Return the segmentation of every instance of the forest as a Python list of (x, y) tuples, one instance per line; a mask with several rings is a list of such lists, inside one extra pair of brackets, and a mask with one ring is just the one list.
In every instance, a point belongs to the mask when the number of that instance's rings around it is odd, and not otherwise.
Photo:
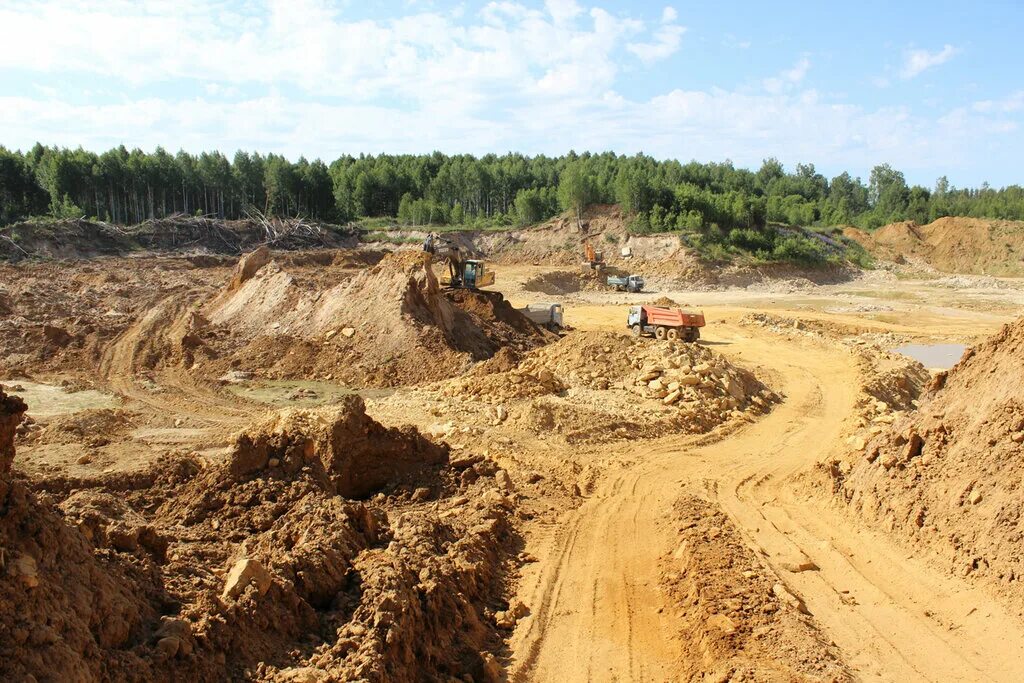
[(908, 185), (902, 173), (886, 164), (873, 168), (866, 182), (845, 172), (828, 180), (810, 164), (798, 164), (790, 171), (775, 159), (766, 159), (755, 172), (729, 163), (661, 161), (646, 155), (571, 153), (558, 157), (519, 155), (378, 155), (343, 156), (329, 163), (239, 151), (230, 159), (220, 152), (171, 154), (159, 147), (152, 154), (121, 146), (103, 153), (38, 145), (23, 153), (0, 147), (0, 226), (39, 215), (60, 218), (88, 217), (119, 224), (131, 224), (179, 213), (237, 219), (256, 211), (275, 216), (301, 216), (327, 222), (344, 223), (363, 218), (389, 217), (404, 225), (440, 225), (490, 227), (534, 224), (564, 211), (580, 211), (590, 203), (619, 203), (630, 217), (630, 229), (638, 233), (678, 231), (731, 237), (732, 241), (757, 240), (757, 230), (771, 224), (806, 226), (855, 225), (869, 230), (901, 219), (924, 223), (948, 215), (1024, 220), (1024, 188), (1015, 185), (1004, 188), (955, 188), (943, 177), (931, 188)]

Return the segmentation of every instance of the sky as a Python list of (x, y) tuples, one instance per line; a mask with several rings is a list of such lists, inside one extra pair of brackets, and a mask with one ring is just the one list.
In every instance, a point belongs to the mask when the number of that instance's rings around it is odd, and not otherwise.
[(754, 169), (771, 156), (788, 166), (810, 162), (829, 177), (845, 170), (866, 179), (873, 165), (890, 162), (912, 182), (930, 187), (943, 174), (956, 186), (1024, 184), (1024, 55), (1019, 48), (1024, 2), (864, 1), (853, 3), (759, 2), (638, 2), (566, 0), (477, 2), (292, 0), (0, 1), (0, 145), (19, 150), (40, 143), (102, 151), (117, 145), (190, 151), (243, 149), (330, 160), (347, 153), (487, 153), (562, 154), (570, 150), (650, 155), (660, 159), (723, 161)]

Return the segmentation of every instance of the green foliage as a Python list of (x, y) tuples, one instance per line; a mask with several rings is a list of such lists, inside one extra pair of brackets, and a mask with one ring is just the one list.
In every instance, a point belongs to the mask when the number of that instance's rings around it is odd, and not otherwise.
[(519, 225), (528, 225), (538, 223), (557, 214), (558, 210), (558, 200), (557, 193), (551, 188), (526, 188), (518, 191), (515, 197), (514, 206), (515, 218)]
[(819, 240), (793, 234), (783, 237), (777, 241), (772, 252), (772, 256), (775, 260), (784, 261), (789, 261), (807, 264), (820, 264), (826, 260), (827, 253)]
[(873, 168), (867, 184), (845, 172), (828, 181), (812, 164), (800, 164), (790, 173), (775, 159), (766, 159), (756, 172), (721, 163), (659, 161), (645, 155), (569, 153), (561, 157), (507, 155), (377, 155), (344, 156), (330, 163), (239, 151), (230, 159), (219, 152), (171, 154), (159, 147), (151, 153), (119, 147), (100, 153), (37, 145), (23, 154), (0, 148), (0, 225), (37, 215), (88, 215), (123, 224), (180, 213), (242, 219), (252, 207), (273, 215), (300, 215), (327, 221), (348, 222), (360, 217), (395, 220), (408, 225), (452, 225), (466, 230), (536, 224), (568, 209), (579, 217), (591, 203), (620, 203), (632, 232), (642, 234), (681, 231), (728, 249), (748, 250), (730, 237), (735, 229), (737, 240), (744, 241), (771, 222), (797, 226), (853, 224), (870, 229), (898, 220), (928, 222), (948, 215), (1024, 220), (1024, 187), (957, 189), (941, 177), (933, 189), (908, 186), (902, 173), (885, 164)]
[(592, 202), (596, 194), (594, 181), (587, 171), (582, 162), (575, 162), (564, 169), (560, 176), (558, 188), (558, 198), (560, 206), (564, 209), (571, 211), (580, 217), (585, 207)]

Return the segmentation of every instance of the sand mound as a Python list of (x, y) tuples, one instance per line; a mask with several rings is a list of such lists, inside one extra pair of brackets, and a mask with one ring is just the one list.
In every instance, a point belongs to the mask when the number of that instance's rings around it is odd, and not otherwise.
[(1018, 320), (984, 343), (969, 350), (947, 376), (940, 375), (918, 410), (894, 421), (891, 427), (869, 442), (851, 471), (834, 470), (836, 490), (854, 509), (902, 533), (913, 542), (934, 551), (944, 558), (953, 572), (995, 583), (1019, 605), (1024, 606), (1020, 579), (1024, 574), (1024, 558), (1019, 551), (1024, 519), (1024, 385), (1024, 320)]
[[(516, 541), (506, 518), (514, 505), (499, 492), (493, 463), (477, 456), (446, 468), (447, 451), (410, 430), (386, 429), (366, 416), (361, 399), (352, 397), (328, 409), (281, 412), (241, 432), (224, 460), (210, 465), (184, 455), (165, 458), (145, 477), (70, 483), (64, 491), (52, 491), (59, 505), (33, 496), (25, 482), (0, 474), (0, 545), (4, 550), (4, 567), (0, 574), (0, 678), (50, 680), (351, 680), (386, 681), (445, 680), (468, 672), (478, 680), (498, 670), (492, 653), (500, 646), (498, 627), (487, 608), (501, 606), (502, 567)], [(351, 500), (376, 493), (372, 501)]]
[(231, 369), (258, 370), (271, 377), (325, 376), (366, 385), (389, 385), (413, 383), (459, 374), (474, 361), (486, 359), (502, 348), (529, 349), (546, 341), (551, 337), (515, 310), (498, 293), (462, 290), (442, 291), (431, 268), (430, 255), (415, 251), (398, 251), (349, 280), (324, 291), (304, 284), (278, 266), (256, 255), (245, 256), (227, 289), (202, 310), (203, 317), (211, 322), (211, 336), (221, 339), (213, 345), (229, 354)]
[(954, 217), (944, 217), (922, 227), (911, 221), (890, 224), (871, 234), (849, 228), (845, 234), (861, 243), (875, 256), (900, 262), (909, 257), (919, 258), (932, 267), (943, 272), (1012, 276), (1024, 276), (1024, 222)]

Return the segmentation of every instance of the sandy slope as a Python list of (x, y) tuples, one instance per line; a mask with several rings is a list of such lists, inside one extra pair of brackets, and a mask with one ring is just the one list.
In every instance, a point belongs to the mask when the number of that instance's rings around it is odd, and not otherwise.
[[(838, 646), (856, 676), (871, 680), (1019, 680), (1024, 652), (1024, 627), (989, 597), (963, 585), (877, 535), (853, 527), (836, 512), (814, 500), (797, 497), (787, 476), (806, 469), (838, 447), (854, 405), (857, 380), (853, 358), (843, 351), (810, 341), (782, 345), (770, 335), (755, 335), (732, 325), (715, 330), (728, 354), (740, 353), (747, 365), (760, 365), (776, 379), (787, 400), (768, 416), (728, 437), (705, 444), (682, 438), (662, 439), (620, 454), (624, 467), (610, 475), (586, 502), (538, 544), (538, 559), (521, 584), (521, 598), (534, 609), (532, 616), (522, 622), (513, 639), (512, 680), (673, 680), (692, 643), (677, 640), (671, 605), (659, 590), (659, 559), (672, 552), (675, 536), (665, 522), (683, 486), (701, 481), (790, 590), (803, 598), (811, 614)], [(821, 569), (794, 573), (783, 568), (809, 559)]]

